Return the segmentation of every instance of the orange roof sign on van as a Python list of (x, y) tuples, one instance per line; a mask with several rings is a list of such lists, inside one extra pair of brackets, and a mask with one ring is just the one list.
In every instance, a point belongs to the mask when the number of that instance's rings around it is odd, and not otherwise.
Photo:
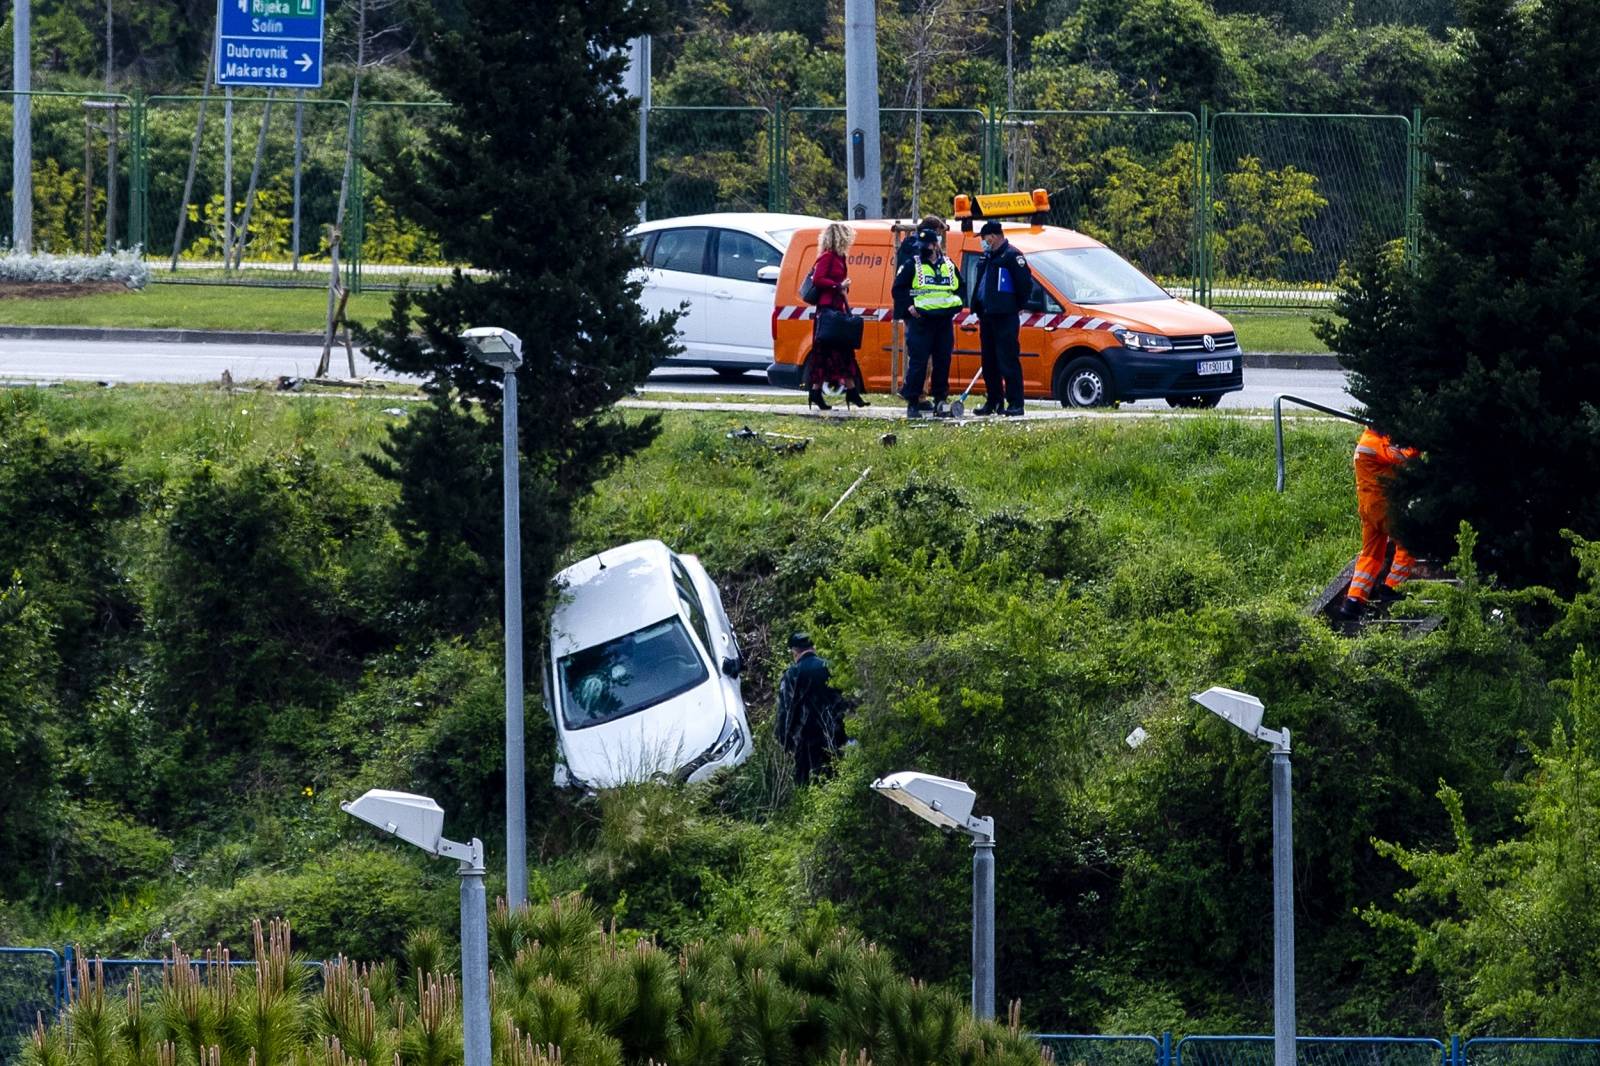
[(1043, 224), (1050, 209), (1049, 195), (1045, 189), (1035, 189), (1031, 193), (1017, 192), (971, 195), (961, 194), (954, 197), (953, 216), (963, 223), (963, 230), (969, 229), (971, 220), (975, 218), (987, 219), (1030, 216), (1036, 224)]

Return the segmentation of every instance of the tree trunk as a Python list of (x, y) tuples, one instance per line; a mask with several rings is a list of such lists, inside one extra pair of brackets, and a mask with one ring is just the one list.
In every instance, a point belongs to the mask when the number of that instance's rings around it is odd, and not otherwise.
[[(361, 72), (364, 64), (367, 1), (360, 0), (357, 37), (357, 56), (348, 115), (346, 152), (336, 210), (336, 217), (330, 240), (330, 261), (331, 265), (323, 348), (316, 375), (321, 378), (328, 373), (336, 323), (343, 315), (343, 302), (339, 299), (342, 289), (339, 273), (339, 256), (354, 161)], [(353, 352), (349, 359), (350, 377), (355, 375)]]
[(172, 249), (170, 271), (175, 273), (182, 248), (188, 207), (192, 194), (205, 120), (206, 109), (216, 61), (217, 37), (214, 33), (211, 50), (211, 54), (203, 81), (202, 93), (184, 186), (183, 194), (179, 207), (176, 231)]
[(245, 246), (248, 240), (248, 228), (251, 219), (260, 172), (266, 144), (275, 89), (269, 89), (264, 107), (252, 168), (247, 188), (244, 206), (238, 228), (239, 238), (236, 243), (233, 265), (235, 271), (241, 267)]

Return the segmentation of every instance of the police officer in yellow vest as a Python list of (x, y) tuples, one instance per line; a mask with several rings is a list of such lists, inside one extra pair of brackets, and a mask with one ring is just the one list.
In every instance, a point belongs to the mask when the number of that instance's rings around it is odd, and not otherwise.
[[(929, 410), (942, 415), (949, 388), (949, 370), (954, 343), (953, 319), (962, 307), (961, 278), (953, 262), (944, 255), (941, 242), (945, 227), (940, 219), (923, 219), (916, 234), (919, 255), (904, 262), (897, 273), (892, 291), (897, 311), (907, 322), (907, 371), (901, 394), (908, 402), (907, 417), (917, 418)], [(922, 388), (931, 362), (931, 405), (922, 400)]]

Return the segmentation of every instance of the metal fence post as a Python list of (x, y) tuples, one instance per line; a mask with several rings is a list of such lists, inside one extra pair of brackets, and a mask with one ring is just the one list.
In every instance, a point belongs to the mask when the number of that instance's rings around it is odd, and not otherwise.
[(1159, 1057), (1159, 1066), (1179, 1066), (1175, 1061), (1175, 1049), (1171, 1030), (1162, 1033)]
[(1422, 111), (1419, 107), (1413, 109), (1409, 135), (1411, 150), (1408, 155), (1408, 169), (1406, 191), (1406, 250), (1408, 259), (1414, 258), (1418, 251), (1420, 232), (1420, 219), (1418, 211), (1418, 193), (1420, 188), (1423, 120)]
[(1210, 250), (1209, 231), (1212, 211), (1210, 187), (1210, 168), (1212, 152), (1212, 124), (1209, 106), (1202, 103), (1199, 120), (1200, 126), (1197, 138), (1196, 167), (1195, 179), (1196, 185), (1196, 218), (1195, 229), (1197, 236), (1196, 267), (1196, 298), (1199, 303), (1209, 306), (1211, 302)]
[(353, 294), (362, 292), (362, 247), (364, 239), (364, 185), (362, 164), (364, 129), (364, 107), (358, 106), (352, 120), (353, 142), (352, 146), (349, 216), (344, 237), (348, 240), (347, 278), (346, 287)]

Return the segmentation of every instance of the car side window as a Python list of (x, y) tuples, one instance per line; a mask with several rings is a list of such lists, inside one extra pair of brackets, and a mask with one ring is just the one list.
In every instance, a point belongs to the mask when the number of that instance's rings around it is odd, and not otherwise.
[(656, 230), (648, 233), (631, 235), (629, 239), (639, 252), (643, 264), (647, 266), (651, 265), (651, 258), (657, 235)]
[(675, 557), (672, 561), (673, 576), (679, 597), (689, 617), (693, 629), (701, 638), (706, 652), (714, 658), (717, 654), (706, 615), (692, 580), (680, 562)]
[(717, 242), (715, 275), (727, 279), (753, 282), (758, 281), (757, 273), (762, 267), (780, 265), (783, 254), (765, 242), (748, 234), (724, 229), (717, 231)]
[(704, 228), (685, 228), (659, 231), (651, 259), (651, 264), (654, 269), (700, 274), (705, 272), (704, 262), (707, 240), (711, 232)]

